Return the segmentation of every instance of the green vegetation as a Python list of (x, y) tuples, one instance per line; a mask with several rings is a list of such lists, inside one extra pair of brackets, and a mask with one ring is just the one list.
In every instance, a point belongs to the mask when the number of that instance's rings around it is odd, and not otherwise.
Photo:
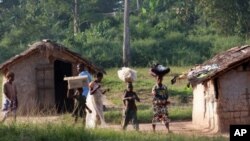
[[(184, 135), (169, 133), (171, 134), (143, 132), (134, 132), (130, 131), (124, 132), (111, 129), (103, 129), (87, 130), (83, 128), (81, 124), (73, 127), (73, 120), (70, 113), (61, 115), (59, 119), (42, 123), (39, 122), (35, 124), (29, 121), (25, 124), (21, 123), (14, 124), (2, 125), (0, 127), (0, 140), (4, 141), (58, 141), (56, 140), (66, 141), (72, 140), (73, 141), (86, 141), (91, 140), (115, 141), (119, 140), (126, 141), (134, 140), (143, 141), (155, 141), (161, 140), (188, 141), (222, 141), (227, 140), (227, 138), (221, 137), (209, 137), (190, 135)], [(169, 107), (169, 114), (172, 121), (187, 120), (191, 120), (192, 112), (191, 102), (184, 103), (178, 98), (184, 95), (190, 97), (191, 95), (191, 89), (186, 89), (186, 81), (180, 81), (173, 85), (170, 84), (170, 80), (174, 74), (179, 74), (188, 70), (191, 67), (171, 67), (171, 72), (164, 78), (164, 84), (167, 84), (170, 91), (171, 96), (170, 98), (173, 103)], [(105, 87), (111, 88), (111, 91), (107, 95), (107, 99), (111, 101), (114, 105), (114, 107), (109, 107), (105, 113), (105, 120), (110, 124), (120, 124), (122, 120), (122, 101), (121, 99), (122, 93), (126, 85), (118, 78), (117, 73), (118, 68), (114, 68), (110, 69), (106, 69), (107, 73), (104, 78), (103, 85)], [(143, 102), (137, 103), (138, 109), (138, 119), (140, 123), (150, 123), (152, 119), (151, 92), (151, 87), (154, 85), (155, 81), (153, 77), (149, 75), (148, 68), (135, 68), (138, 74), (138, 78), (135, 84), (135, 90), (139, 95)], [(18, 122), (23, 117), (18, 117)], [(81, 123), (80, 118), (78, 123)]]
[(124, 132), (106, 129), (102, 129), (88, 130), (85, 129), (81, 126), (73, 126), (65, 124), (59, 124), (61, 125), (53, 124), (42, 124), (44, 125), (38, 124), (35, 125), (31, 124), (14, 124), (9, 126), (1, 125), (0, 128), (0, 140), (3, 141), (60, 141), (116, 141), (120, 140), (123, 141), (135, 141), (133, 140), (142, 141), (156, 141), (163, 140), (186, 141), (226, 141), (227, 139), (223, 137), (205, 137), (193, 135), (189, 135), (171, 134), (173, 133), (168, 134), (160, 133), (138, 132), (134, 132), (130, 131)]
[[(132, 69), (135, 69), (137, 72), (137, 80), (138, 81), (134, 82), (134, 90), (138, 92), (139, 90), (139, 92), (142, 90), (150, 90), (146, 93), (151, 93), (151, 89), (156, 82), (154, 77), (152, 77), (149, 73), (149, 68), (140, 68), (136, 67)], [(107, 87), (111, 88), (111, 93), (113, 94), (119, 91), (121, 94), (126, 87), (126, 83), (123, 82), (118, 78), (117, 71), (122, 68), (111, 68), (104, 70), (108, 73), (104, 76), (103, 83), (105, 87)], [(186, 80), (182, 81), (178, 81), (176, 85), (171, 85), (170, 79), (171, 80), (175, 74), (181, 74), (186, 72), (192, 67), (190, 66), (181, 66), (183, 67), (170, 66), (170, 68), (171, 70), (169, 74), (164, 77), (164, 79), (163, 83), (167, 85), (170, 90), (180, 90), (180, 89), (184, 91), (183, 87), (184, 89), (186, 86), (187, 82)], [(186, 90), (188, 90), (190, 93), (191, 91), (191, 90), (185, 89)]]
[[(111, 68), (113, 69), (108, 69), (106, 70), (107, 74), (104, 76), (103, 83), (104, 87), (110, 88), (112, 90), (107, 94), (107, 98), (113, 102), (115, 104), (121, 106), (122, 102), (121, 95), (122, 97), (123, 92), (126, 88), (126, 83), (125, 83), (118, 78), (117, 71), (121, 68)], [(174, 98), (178, 98), (180, 96), (191, 96), (192, 94), (192, 89), (187, 87), (187, 80), (177, 81), (176, 84), (172, 85), (170, 80), (172, 79), (174, 75), (179, 74), (181, 74), (188, 71), (191, 67), (185, 66), (187, 67), (180, 67), (170, 66), (171, 71), (170, 72), (170, 73), (165, 76), (163, 82), (168, 87), (170, 96)], [(155, 78), (153, 77), (149, 74), (149, 68), (134, 68), (137, 72), (137, 79), (135, 83), (134, 81), (134, 91), (137, 92), (138, 96), (143, 99), (144, 103), (149, 102), (151, 97), (151, 90), (153, 86), (156, 82)]]
[[(146, 67), (154, 62), (158, 62), (165, 65), (173, 65), (177, 66), (190, 65), (201, 63), (216, 54), (227, 49), (232, 47), (250, 43), (249, 36), (250, 2), (239, 0), (232, 1), (214, 0), (139, 0), (135, 1), (131, 1), (130, 10), (131, 10), (130, 19), (131, 66), (140, 67)], [(45, 38), (53, 40), (66, 46), (92, 61), (96, 64), (105, 68), (120, 67), (122, 63), (123, 21), (123, 0), (110, 0), (106, 1), (100, 0), (78, 0), (77, 6), (79, 7), (78, 14), (74, 15), (74, 1), (70, 0), (39, 0), (35, 1), (31, 0), (1, 0), (0, 3), (0, 63), (26, 49), (28, 45), (34, 42)], [(74, 19), (78, 19), (78, 31), (74, 31)]]
[[(187, 82), (183, 81), (179, 81), (174, 85), (170, 85), (170, 80), (175, 74), (179, 74), (186, 71), (192, 67), (183, 67), (201, 63), (218, 53), (235, 46), (250, 44), (249, 34), (250, 35), (249, 21), (250, 17), (250, 1), (238, 0), (225, 1), (220, 0), (137, 0), (131, 1), (130, 10), (130, 22), (131, 66), (135, 68), (138, 72), (138, 79), (134, 84), (135, 91), (143, 101), (138, 104), (138, 117), (141, 122), (149, 122), (152, 115), (151, 104), (151, 89), (155, 82), (153, 78), (148, 74), (148, 67), (153, 63), (159, 63), (170, 66), (183, 66), (181, 67), (171, 67), (171, 73), (165, 77), (164, 82), (168, 87), (170, 95), (171, 106), (169, 108), (170, 116), (172, 120), (185, 120), (191, 118), (191, 102), (192, 96), (191, 89), (186, 87)], [(104, 79), (104, 86), (112, 89), (107, 95), (107, 99), (111, 101), (114, 106), (104, 113), (108, 122), (113, 123), (120, 123), (121, 119), (122, 100), (121, 99), (125, 85), (117, 76), (117, 71), (122, 65), (123, 19), (123, 9), (124, 5), (122, 0), (77, 0), (78, 14), (73, 14), (75, 1), (69, 0), (0, 0), (0, 64), (9, 58), (27, 49), (28, 45), (43, 39), (50, 39), (66, 46), (70, 49), (89, 59), (95, 64), (104, 68), (108, 71)], [(166, 135), (160, 134), (149, 134), (126, 132), (115, 132), (111, 130), (85, 130), (81, 127), (73, 127), (66, 124), (56, 125), (20, 125), (0, 126), (0, 140), (19, 141), (31, 141), (36, 140), (40, 141), (69, 140), (160, 140), (225, 140), (224, 138), (211, 138), (170, 134)], [(65, 115), (65, 120), (71, 118), (69, 115)], [(74, 25), (74, 19), (79, 22)], [(75, 27), (78, 31), (73, 31)]]
[[(191, 67), (178, 67), (172, 66), (169, 74), (164, 77), (163, 83), (168, 86), (170, 96), (170, 100), (172, 104), (169, 107), (169, 113), (171, 120), (175, 121), (178, 120), (191, 120), (192, 116), (192, 105), (191, 101), (189, 101), (192, 97), (192, 89), (186, 86), (188, 80), (178, 81), (175, 85), (171, 85), (170, 81), (175, 74), (180, 74), (187, 71)], [(142, 123), (150, 123), (152, 119), (152, 107), (151, 103), (152, 99), (151, 90), (156, 81), (149, 73), (149, 68), (134, 68), (137, 72), (137, 80), (134, 84), (134, 90), (138, 95), (141, 99), (141, 102), (137, 102), (138, 110), (138, 120)], [(112, 89), (107, 95), (107, 99), (114, 104), (113, 108), (109, 109), (105, 113), (105, 118), (109, 123), (120, 124), (122, 117), (122, 109), (123, 105), (122, 101), (122, 97), (124, 89), (126, 89), (126, 83), (125, 83), (119, 79), (117, 74), (118, 68), (106, 69), (107, 75), (104, 76), (103, 82), (103, 86)]]
[[(170, 117), (172, 121), (181, 120), (191, 120), (192, 116), (192, 105), (191, 101), (185, 101), (185, 99), (192, 99), (192, 89), (186, 87), (187, 80), (179, 81), (174, 85), (170, 85), (170, 81), (175, 74), (180, 74), (187, 71), (191, 67), (178, 67), (172, 66), (169, 74), (164, 77), (164, 81), (163, 83), (167, 85), (169, 90), (171, 104), (169, 110)], [(104, 76), (103, 82), (103, 86), (112, 90), (107, 93), (107, 99), (114, 105), (105, 112), (105, 118), (108, 123), (119, 124), (121, 123), (122, 115), (122, 109), (123, 105), (122, 102), (122, 98), (123, 92), (127, 85), (119, 79), (117, 74), (118, 68), (106, 69), (107, 75)], [(155, 83), (155, 79), (149, 74), (149, 68), (134, 68), (137, 72), (137, 80), (134, 84), (134, 90), (138, 95), (142, 101), (137, 103), (138, 109), (138, 118), (141, 123), (150, 123), (152, 119), (151, 90)], [(65, 118), (71, 121), (71, 116), (67, 115), (66, 114)], [(0, 79), (1, 84), (2, 79)], [(0, 88), (1, 91), (2, 84)], [(1, 101), (2, 94), (0, 98)]]

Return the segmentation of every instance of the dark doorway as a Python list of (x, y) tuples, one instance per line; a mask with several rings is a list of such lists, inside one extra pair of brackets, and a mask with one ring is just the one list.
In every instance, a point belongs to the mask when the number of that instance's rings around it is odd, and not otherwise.
[(64, 81), (64, 76), (72, 76), (72, 64), (70, 63), (65, 62), (57, 60), (54, 63), (54, 71), (55, 89), (55, 99), (57, 111), (58, 113), (71, 112), (72, 112), (73, 108), (73, 99), (67, 98), (67, 90), (68, 92), (67, 85), (67, 81)]

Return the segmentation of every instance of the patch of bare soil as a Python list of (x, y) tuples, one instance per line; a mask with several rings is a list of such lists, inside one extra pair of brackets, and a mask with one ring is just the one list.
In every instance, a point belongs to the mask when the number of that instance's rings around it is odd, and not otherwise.
[[(227, 134), (222, 134), (214, 133), (214, 132), (204, 128), (203, 129), (197, 126), (193, 125), (191, 121), (180, 121), (176, 122), (171, 122), (170, 125), (170, 133), (181, 134), (194, 135), (205, 136), (209, 136), (211, 137), (216, 136), (220, 136), (229, 137), (229, 135)], [(153, 132), (152, 127), (153, 126), (149, 123), (144, 123), (139, 125), (139, 130), (143, 132)], [(156, 127), (156, 132), (164, 133), (168, 133), (167, 129), (166, 129), (165, 125), (161, 124), (157, 124)], [(121, 127), (121, 125), (111, 125), (108, 127), (118, 130), (122, 130)], [(129, 126), (128, 124), (127, 130), (134, 130), (131, 124)]]

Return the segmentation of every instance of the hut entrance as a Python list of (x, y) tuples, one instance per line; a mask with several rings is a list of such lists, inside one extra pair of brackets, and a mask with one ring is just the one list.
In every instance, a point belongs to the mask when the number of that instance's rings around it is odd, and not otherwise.
[(72, 76), (72, 64), (70, 63), (57, 60), (54, 63), (54, 73), (55, 91), (55, 100), (57, 111), (58, 113), (62, 113), (67, 111), (70, 112), (73, 110), (73, 99), (71, 99), (67, 98), (67, 82), (63, 80), (64, 76)]

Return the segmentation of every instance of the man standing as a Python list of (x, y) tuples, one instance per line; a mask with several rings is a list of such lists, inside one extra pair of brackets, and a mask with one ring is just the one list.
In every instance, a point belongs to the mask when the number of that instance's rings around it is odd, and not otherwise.
[(12, 72), (8, 72), (6, 75), (7, 80), (4, 84), (3, 87), (4, 99), (3, 106), (2, 110), (4, 115), (2, 120), (1, 121), (2, 124), (6, 119), (8, 115), (9, 112), (13, 112), (14, 116), (14, 121), (16, 121), (16, 112), (18, 105), (17, 96), (17, 92), (16, 87), (13, 82), (14, 80), (14, 73)]

